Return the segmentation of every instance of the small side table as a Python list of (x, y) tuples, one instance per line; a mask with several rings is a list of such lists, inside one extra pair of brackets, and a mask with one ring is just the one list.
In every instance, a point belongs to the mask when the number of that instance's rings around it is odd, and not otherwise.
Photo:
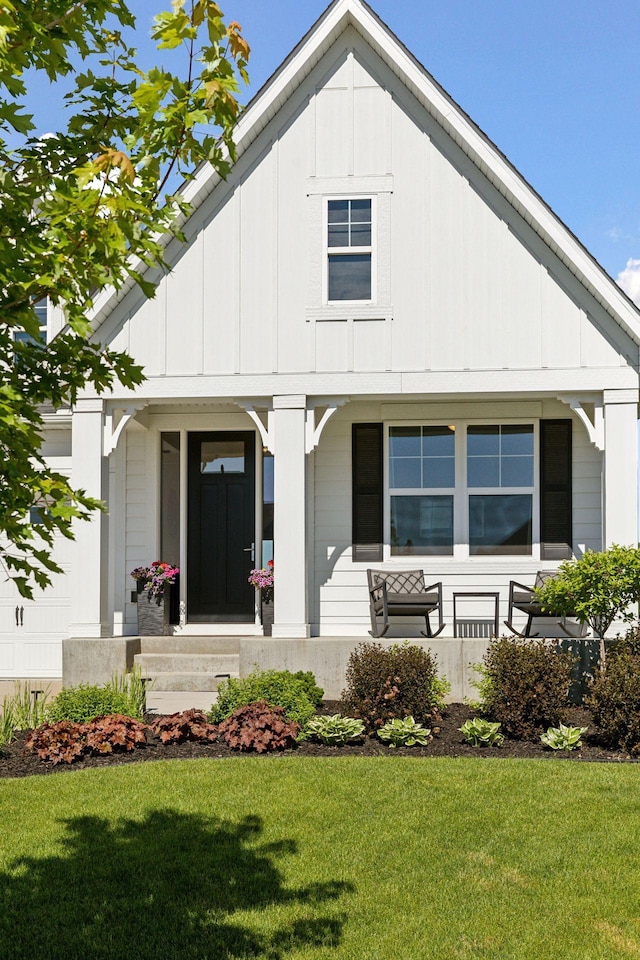
[[(488, 638), (498, 635), (499, 625), (499, 592), (453, 592), (453, 621), (454, 637), (463, 638)], [(494, 608), (494, 618), (476, 618), (458, 617), (457, 601), (461, 599), (467, 600), (474, 599), (493, 600)]]

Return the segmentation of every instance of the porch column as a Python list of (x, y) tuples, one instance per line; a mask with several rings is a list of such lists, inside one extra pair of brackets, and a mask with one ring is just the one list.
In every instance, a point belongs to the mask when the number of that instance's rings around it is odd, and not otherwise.
[(635, 545), (638, 541), (638, 510), (637, 506), (638, 486), (637, 424), (638, 416), (638, 391), (634, 389), (604, 390), (604, 414), (605, 436), (604, 466), (603, 537), (605, 548), (614, 543), (621, 545)]
[(273, 397), (274, 507), (274, 555), (276, 575), (275, 579), (273, 636), (301, 638), (311, 635), (308, 619), (306, 517), (306, 455), (305, 451), (306, 409), (306, 395), (289, 396), (277, 396)]
[[(89, 521), (73, 520), (73, 529), (75, 539), (72, 551), (72, 564), (70, 573), (71, 601), (69, 636), (73, 638), (93, 638), (108, 634), (106, 611), (107, 599), (107, 566), (108, 526), (106, 514), (96, 511)], [(79, 399), (74, 407), (72, 421), (72, 465), (71, 482), (74, 488), (82, 489), (89, 495), (102, 500), (106, 499), (108, 488), (108, 463), (104, 453), (104, 428), (103, 401), (99, 399)]]

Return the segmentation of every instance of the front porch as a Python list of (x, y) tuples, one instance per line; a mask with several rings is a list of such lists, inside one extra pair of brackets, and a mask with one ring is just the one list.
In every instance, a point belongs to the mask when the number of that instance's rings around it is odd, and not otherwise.
[[(372, 642), (370, 635), (356, 636), (280, 638), (248, 636), (235, 637), (207, 636), (76, 638), (63, 641), (63, 676), (65, 687), (81, 683), (105, 683), (117, 672), (129, 671), (135, 663), (151, 681), (148, 705), (162, 713), (193, 707), (208, 708), (214, 700), (219, 682), (230, 676), (245, 677), (255, 669), (270, 670), (311, 671), (324, 691), (325, 700), (339, 700), (345, 685), (345, 676), (350, 655), (360, 643)], [(456, 638), (442, 635), (434, 639), (398, 636), (375, 641), (386, 647), (407, 641), (430, 650), (437, 658), (438, 670), (452, 685), (447, 699), (451, 702), (461, 702), (476, 695), (472, 682), (477, 677), (470, 665), (481, 661), (489, 641), (485, 638)], [(585, 645), (565, 638), (558, 641), (586, 657), (589, 653)]]

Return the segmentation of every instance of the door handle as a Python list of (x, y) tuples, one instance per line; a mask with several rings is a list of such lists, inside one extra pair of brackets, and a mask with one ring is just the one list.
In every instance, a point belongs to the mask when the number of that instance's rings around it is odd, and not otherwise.
[(251, 546), (246, 548), (243, 548), (243, 552), (250, 552), (251, 554), (251, 561), (255, 563), (255, 542), (252, 542)]

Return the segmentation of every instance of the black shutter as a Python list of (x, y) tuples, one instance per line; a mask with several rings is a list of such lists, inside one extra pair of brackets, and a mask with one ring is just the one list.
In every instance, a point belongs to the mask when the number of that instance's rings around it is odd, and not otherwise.
[(383, 557), (383, 427), (381, 423), (353, 424), (352, 437), (352, 561), (373, 562), (381, 561)]
[(542, 420), (540, 424), (540, 485), (541, 553), (542, 559), (552, 560), (570, 558), (572, 554), (572, 422), (569, 418), (560, 420)]

